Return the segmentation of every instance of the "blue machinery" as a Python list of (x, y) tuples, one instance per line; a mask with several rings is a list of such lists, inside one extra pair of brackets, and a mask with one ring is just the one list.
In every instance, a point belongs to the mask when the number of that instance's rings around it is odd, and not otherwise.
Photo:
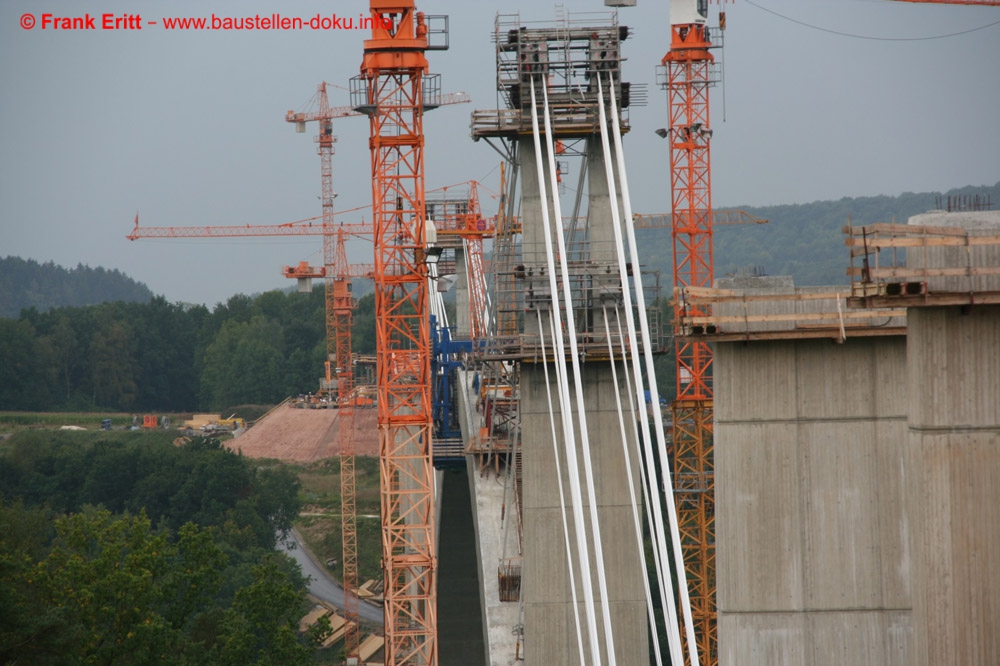
[(435, 316), (431, 314), (431, 329), (432, 345), (431, 370), (433, 378), (432, 389), (432, 410), (434, 445), (433, 450), (433, 465), (440, 470), (465, 465), (464, 443), (459, 422), (456, 383), (457, 376), (456, 371), (465, 366), (464, 358), (472, 352), (474, 343), (470, 340), (457, 341), (452, 339), (452, 328), (439, 327)]

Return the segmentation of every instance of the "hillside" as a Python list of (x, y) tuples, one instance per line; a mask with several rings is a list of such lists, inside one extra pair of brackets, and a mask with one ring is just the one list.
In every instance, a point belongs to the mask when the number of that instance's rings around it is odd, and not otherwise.
[[(841, 229), (850, 219), (854, 225), (865, 225), (880, 222), (905, 222), (910, 216), (934, 209), (948, 196), (972, 196), (989, 197), (995, 209), (1000, 207), (1000, 181), (993, 186), (967, 187), (943, 193), (907, 193), (894, 197), (886, 196), (851, 198), (802, 204), (759, 207), (724, 205), (719, 207), (744, 210), (758, 217), (769, 220), (768, 225), (724, 226), (715, 229), (715, 265), (717, 277), (753, 268), (769, 275), (791, 275), (798, 285), (831, 285), (847, 283), (846, 271), (849, 259)], [(671, 270), (671, 240), (669, 230), (639, 230), (637, 239), (643, 252), (642, 261), (647, 268), (660, 270), (668, 283)]]
[(79, 263), (76, 268), (68, 269), (50, 262), (42, 263), (30, 259), (8, 256), (0, 259), (0, 317), (17, 318), (22, 309), (33, 307), (42, 312), (59, 307), (77, 307), (115, 301), (138, 302), (148, 302), (155, 296), (147, 286), (134, 280), (117, 270), (109, 270), (99, 267), (93, 268)]

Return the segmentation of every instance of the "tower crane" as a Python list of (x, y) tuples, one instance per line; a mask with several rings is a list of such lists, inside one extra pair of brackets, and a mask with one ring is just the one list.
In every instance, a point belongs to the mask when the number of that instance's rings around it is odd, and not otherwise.
[[(325, 277), (327, 332), (326, 390), (330, 388), (335, 377), (340, 465), (342, 550), (342, 585), (344, 592), (345, 654), (349, 659), (357, 657), (360, 643), (359, 626), (358, 567), (355, 455), (354, 436), (354, 374), (351, 329), (356, 302), (352, 294), (352, 277), (372, 277), (374, 269), (373, 265), (349, 264), (346, 255), (346, 232), (339, 230), (333, 235), (324, 236), (324, 245), (333, 236), (332, 262), (320, 270), (305, 266), (308, 276)], [(300, 267), (285, 267), (284, 274), (288, 277), (301, 279), (304, 271)]]
[(386, 636), (385, 659), (387, 665), (417, 664), (431, 666), (438, 664), (436, 582), (437, 568), (432, 459), (431, 346), (429, 326), (424, 173), (423, 111), (439, 104), (438, 77), (428, 76), (427, 50), (431, 50), (429, 18), (416, 10), (414, 0), (370, 0), (372, 38), (365, 41), (360, 75), (352, 79), (352, 105), (369, 116), (375, 257), (375, 282), (382, 537)]
[[(324, 235), (325, 309), (327, 356), (325, 362), (327, 388), (336, 377), (339, 428), (342, 549), (342, 586), (344, 590), (345, 654), (348, 659), (356, 659), (359, 647), (357, 583), (357, 552), (355, 458), (354, 440), (353, 367), (351, 348), (351, 326), (354, 302), (344, 242), (344, 231)], [(324, 227), (332, 228), (334, 217), (334, 200), (332, 158), (336, 137), (333, 133), (333, 118), (363, 115), (350, 107), (331, 108), (327, 92), (327, 83), (318, 84), (315, 98), (318, 108), (315, 112), (286, 112), (286, 122), (295, 123), (297, 133), (304, 133), (306, 122), (318, 122), (319, 132), (315, 139), (321, 164), (321, 197)]]
[[(353, 443), (353, 421), (355, 402), (352, 395), (354, 378), (351, 347), (351, 323), (354, 306), (350, 267), (347, 263), (343, 230), (338, 230), (335, 234), (324, 234), (324, 273), (326, 280), (326, 315), (327, 345), (326, 376), (328, 387), (336, 377), (341, 473), (343, 568), (342, 582), (345, 593), (345, 653), (348, 659), (356, 658), (359, 647), (357, 581), (357, 547), (355, 481), (355, 453)], [(318, 84), (314, 100), (317, 110), (286, 113), (286, 121), (295, 124), (297, 132), (303, 133), (307, 122), (318, 122), (319, 132), (315, 139), (321, 163), (322, 205), (324, 228), (334, 229), (334, 199), (332, 159), (336, 137), (333, 133), (333, 118), (365, 115), (352, 107), (330, 107), (326, 84)], [(466, 93), (453, 93), (440, 99), (439, 104), (455, 104), (469, 102)], [(288, 277), (298, 277), (293, 268)]]
[(306, 236), (322, 236), (328, 234), (335, 234), (339, 228), (349, 235), (357, 235), (371, 232), (372, 226), (369, 222), (351, 223), (339, 223), (328, 226), (321, 222), (319, 216), (277, 225), (220, 225), (198, 226), (140, 226), (137, 214), (133, 230), (125, 236), (129, 240), (168, 238), (216, 238), (249, 237)]
[[(669, 125), (665, 133), (670, 145), (671, 218), (673, 245), (673, 287), (710, 287), (714, 274), (709, 146), (711, 137), (708, 90), (712, 83), (713, 47), (707, 21), (707, 0), (676, 0), (670, 4), (671, 48), (661, 61), (666, 73), (663, 83), (668, 93)], [(717, 649), (715, 560), (714, 461), (712, 434), (713, 389), (711, 379), (712, 351), (705, 342), (675, 339), (676, 397), (672, 406), (673, 436), (673, 472), (678, 520), (698, 654), (686, 653), (688, 663), (717, 664)], [(675, 326), (680, 314), (674, 311)]]

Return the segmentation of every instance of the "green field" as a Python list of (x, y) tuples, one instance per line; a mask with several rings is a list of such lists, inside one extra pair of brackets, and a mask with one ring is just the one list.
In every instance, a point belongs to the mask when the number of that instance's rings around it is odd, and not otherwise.
[[(309, 548), (321, 562), (336, 560), (336, 565), (327, 567), (333, 577), (342, 579), (342, 544), (340, 482), (340, 466), (338, 458), (331, 458), (306, 466), (293, 466), (301, 483), (302, 513), (296, 523), (296, 527)], [(379, 467), (377, 458), (358, 456), (356, 460), (356, 501), (359, 583), (381, 576), (380, 562), (381, 548), (379, 481)]]

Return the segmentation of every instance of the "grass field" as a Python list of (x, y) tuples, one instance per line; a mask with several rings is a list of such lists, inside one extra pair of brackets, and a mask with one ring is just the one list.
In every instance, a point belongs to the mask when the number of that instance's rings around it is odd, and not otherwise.
[(81, 412), (24, 412), (0, 411), (0, 427), (58, 427), (72, 425), (83, 427), (89, 429), (100, 429), (101, 421), (108, 418), (112, 419), (113, 427), (123, 427), (132, 425), (134, 415), (121, 413)]
[[(302, 514), (296, 523), (296, 527), (308, 546), (321, 562), (336, 560), (336, 565), (327, 568), (337, 580), (342, 579), (342, 543), (340, 481), (340, 466), (338, 458), (332, 458), (309, 465), (294, 467), (302, 484), (300, 495), (303, 503)], [(379, 468), (377, 458), (358, 456), (355, 464), (358, 550), (358, 565), (360, 582), (380, 576), (381, 545), (379, 483)]]

